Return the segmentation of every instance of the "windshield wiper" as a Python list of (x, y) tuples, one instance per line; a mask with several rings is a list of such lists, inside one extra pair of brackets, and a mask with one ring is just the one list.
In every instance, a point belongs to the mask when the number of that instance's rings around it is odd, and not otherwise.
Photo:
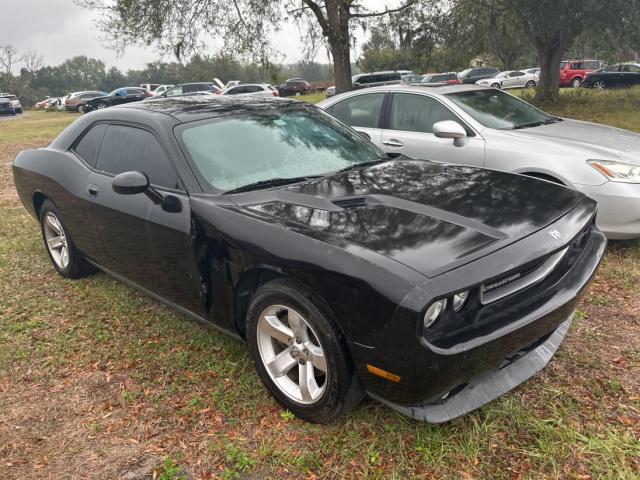
[(553, 118), (549, 118), (548, 120), (542, 121), (532, 122), (519, 125), (513, 127), (513, 130), (527, 128), (534, 127), (556, 123), (560, 121), (560, 119)]
[(247, 184), (224, 192), (226, 194), (231, 194), (266, 188), (280, 186), (301, 182), (310, 179), (320, 177), (317, 175), (313, 176), (289, 177), (288, 178), (280, 177), (263, 180)]
[(345, 172), (353, 169), (362, 167), (390, 161), (392, 159), (387, 157), (388, 158), (380, 158), (353, 164), (349, 166), (330, 173), (332, 175), (339, 173)]

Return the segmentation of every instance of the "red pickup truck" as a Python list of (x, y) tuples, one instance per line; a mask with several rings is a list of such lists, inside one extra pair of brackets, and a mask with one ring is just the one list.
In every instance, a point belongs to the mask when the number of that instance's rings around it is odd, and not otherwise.
[(586, 75), (586, 74), (602, 67), (604, 63), (598, 60), (569, 60), (560, 62), (560, 86), (570, 86), (574, 88), (579, 88)]

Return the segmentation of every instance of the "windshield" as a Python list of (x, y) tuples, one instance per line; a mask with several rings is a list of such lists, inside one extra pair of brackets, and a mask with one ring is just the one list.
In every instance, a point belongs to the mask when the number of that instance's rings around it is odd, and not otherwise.
[(206, 120), (186, 127), (180, 134), (182, 141), (198, 171), (205, 181), (217, 190), (230, 190), (247, 185), (272, 179), (284, 179), (322, 175), (358, 164), (387, 157), (382, 151), (350, 129), (320, 110), (295, 107), (243, 112)]
[(452, 101), (485, 127), (508, 130), (551, 123), (558, 120), (527, 103), (499, 90), (473, 90), (461, 92), (451, 93), (447, 95)]

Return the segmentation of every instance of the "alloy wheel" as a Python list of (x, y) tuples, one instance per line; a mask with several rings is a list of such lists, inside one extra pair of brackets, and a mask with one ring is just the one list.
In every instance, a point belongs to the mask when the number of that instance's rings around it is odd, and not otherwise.
[(97, 109), (101, 109), (106, 108), (106, 104), (101, 102), (97, 104)]
[(66, 269), (69, 264), (69, 250), (66, 236), (59, 220), (52, 212), (47, 212), (44, 221), (44, 231), (47, 247), (56, 265), (62, 269)]
[(77, 112), (80, 113), (84, 113), (84, 105), (80, 104), (77, 108)]
[(536, 85), (534, 81), (528, 81), (525, 86), (527, 88), (534, 88)]
[(595, 87), (593, 88), (600, 90), (604, 90), (606, 87), (605, 83), (602, 81), (596, 81), (593, 86)]
[(574, 88), (577, 88), (581, 86), (581, 81), (578, 77), (571, 82), (571, 86)]
[(292, 308), (281, 305), (271, 305), (262, 312), (257, 323), (257, 341), (259, 353), (264, 366), (270, 377), (280, 391), (293, 401), (303, 404), (313, 404), (321, 398), (327, 387), (328, 371), (325, 354), (316, 334), (306, 319)]

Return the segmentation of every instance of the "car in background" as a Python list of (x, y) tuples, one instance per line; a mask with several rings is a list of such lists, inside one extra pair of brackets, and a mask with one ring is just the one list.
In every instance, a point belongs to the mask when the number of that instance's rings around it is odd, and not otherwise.
[(83, 91), (81, 92), (74, 92), (65, 97), (63, 102), (63, 106), (66, 111), (73, 111), (83, 113), (85, 109), (86, 102), (94, 98), (103, 96), (107, 95), (107, 92), (99, 91)]
[(560, 77), (559, 82), (561, 86), (570, 86), (574, 88), (580, 87), (582, 82), (586, 77), (588, 73), (599, 69), (603, 66), (603, 62), (599, 60), (566, 60), (561, 62), (559, 67), (560, 73)]
[(404, 84), (419, 83), (423, 80), (424, 76), (425, 75), (413, 74), (406, 74), (408, 75), (403, 75), (401, 78), (401, 83)]
[(122, 87), (113, 91), (106, 95), (97, 97), (87, 100), (84, 107), (84, 111), (88, 112), (105, 108), (112, 106), (144, 100), (145, 98), (152, 97), (151, 94), (144, 89), (139, 87)]
[(3, 114), (16, 115), (16, 111), (11, 101), (6, 97), (0, 96), (0, 114)]
[(44, 109), (48, 104), (51, 100), (51, 97), (47, 96), (44, 100), (39, 101), (34, 104), (34, 109), (38, 110), (39, 109)]
[(238, 95), (255, 96), (278, 97), (279, 93), (276, 88), (268, 84), (240, 84), (224, 90), (221, 94), (224, 95)]
[(640, 134), (617, 128), (553, 116), (501, 90), (474, 85), (455, 85), (433, 88), (411, 85), (398, 85), (344, 93), (321, 101), (317, 105), (360, 132), (387, 153), (444, 162), (452, 162), (523, 174), (558, 183), (582, 192), (598, 202), (597, 225), (612, 239), (640, 238), (640, 149)]
[(363, 73), (352, 76), (352, 86), (354, 90), (364, 88), (383, 85), (397, 84), (401, 83), (402, 76), (411, 75), (414, 73), (409, 70), (397, 70), (395, 71), (381, 71), (370, 73)]
[(629, 87), (640, 84), (640, 64), (628, 62), (630, 63), (621, 63), (607, 66), (593, 72), (588, 73), (580, 86), (587, 88), (594, 88), (602, 90), (606, 88), (610, 88)]
[(336, 92), (336, 88), (335, 85), (334, 85), (327, 87), (327, 89), (325, 91), (326, 98), (334, 96)]
[[(406, 415), (424, 421), (443, 423), (484, 405), (528, 379), (550, 362), (573, 321), (576, 308), (603, 256), (607, 242), (594, 224), (597, 203), (580, 193), (552, 183), (488, 169), (400, 158), (394, 159), (312, 104), (277, 98), (258, 98), (251, 102), (232, 97), (200, 97), (140, 102), (78, 118), (49, 147), (21, 151), (12, 164), (14, 184), (23, 206), (39, 223), (43, 246), (55, 270), (66, 279), (82, 277), (99, 269), (190, 316), (245, 341), (258, 376), (276, 401), (299, 419), (328, 424), (357, 405), (367, 394)], [(229, 398), (247, 409), (254, 403), (253, 398)]]
[(467, 84), (474, 84), (479, 80), (487, 78), (493, 77), (501, 71), (495, 67), (476, 67), (464, 70), (458, 73), (458, 77), (462, 83)]
[(17, 96), (12, 94), (6, 93), (2, 93), (0, 97), (8, 99), (11, 103), (15, 112), (20, 114), (24, 112), (22, 108), (21, 103)]
[(148, 93), (153, 94), (153, 91), (159, 87), (161, 85), (159, 84), (150, 83), (140, 84), (140, 88), (142, 88), (148, 92)]
[(311, 85), (306, 80), (302, 79), (288, 79), (277, 87), (280, 96), (284, 97), (289, 96), (296, 96), (305, 94), (310, 93), (311, 89)]
[(534, 88), (537, 84), (539, 80), (539, 69), (535, 69), (508, 71), (504, 71), (499, 73), (493, 77), (477, 81), (476, 85), (490, 86), (494, 88), (502, 88), (506, 89), (511, 88)]
[(184, 96), (203, 93), (208, 94), (220, 94), (223, 90), (212, 82), (191, 82), (193, 83), (188, 83), (176, 85), (161, 94), (150, 98), (164, 98)]
[(448, 72), (446, 73), (441, 73), (426, 75), (423, 78), (420, 83), (424, 85), (425, 84), (437, 85), (460, 84), (461, 82), (456, 72)]
[(156, 96), (161, 95), (165, 92), (170, 89), (175, 85), (171, 84), (166, 84), (164, 85), (160, 85), (158, 86), (151, 92), (152, 96)]
[(240, 85), (242, 82), (239, 80), (231, 80), (227, 82), (225, 86), (226, 89), (230, 88), (234, 86)]

